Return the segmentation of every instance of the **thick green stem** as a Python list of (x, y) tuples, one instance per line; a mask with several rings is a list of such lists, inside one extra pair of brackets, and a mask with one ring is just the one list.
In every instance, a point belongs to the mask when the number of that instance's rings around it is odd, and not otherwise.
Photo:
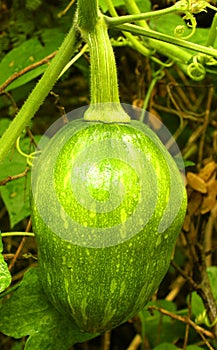
[(89, 46), (91, 62), (91, 103), (95, 104), (99, 103), (108, 102), (119, 102), (119, 94), (118, 89), (116, 68), (113, 50), (111, 46), (107, 31), (107, 28), (103, 20), (104, 19), (100, 19), (95, 27), (94, 31), (90, 32), (87, 36), (86, 39)]
[(120, 103), (119, 96), (116, 65), (114, 54), (108, 33), (108, 29), (103, 16), (99, 16), (98, 20), (93, 30), (87, 31), (80, 27), (81, 32), (89, 47), (91, 64), (91, 102), (90, 106), (84, 115), (84, 119), (90, 121), (98, 121), (110, 123), (117, 122), (126, 123), (130, 121), (130, 118), (123, 109)]
[(19, 112), (11, 123), (8, 128), (3, 135), (0, 140), (0, 162), (4, 159), (9, 151), (13, 146), (16, 140), (25, 128), (29, 125), (30, 121), (39, 108), (57, 80), (59, 75), (64, 67), (70, 59), (75, 49), (77, 40), (77, 36), (76, 25), (73, 25), (60, 48), (57, 54), (32, 92), (24, 104)]
[(93, 30), (97, 22), (99, 13), (98, 10), (98, 0), (78, 0), (78, 26), (84, 31), (88, 31), (86, 32)]

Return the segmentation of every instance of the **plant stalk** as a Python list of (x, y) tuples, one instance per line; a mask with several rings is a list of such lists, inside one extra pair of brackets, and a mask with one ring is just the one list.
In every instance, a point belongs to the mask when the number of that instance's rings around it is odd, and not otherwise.
[[(104, 17), (99, 13), (98, 19), (93, 29), (87, 31), (86, 28), (80, 27), (81, 34), (88, 45), (90, 50), (91, 88), (91, 102), (89, 107), (84, 116), (84, 120), (89, 121), (96, 121), (108, 123), (120, 122), (125, 123), (130, 122), (130, 118), (123, 109), (120, 103), (118, 85), (116, 64), (113, 50), (108, 33), (108, 29)], [(92, 15), (90, 12), (89, 17)]]
[(87, 32), (91, 31), (94, 29), (98, 19), (99, 13), (98, 4), (98, 0), (78, 0), (78, 25), (81, 30)]

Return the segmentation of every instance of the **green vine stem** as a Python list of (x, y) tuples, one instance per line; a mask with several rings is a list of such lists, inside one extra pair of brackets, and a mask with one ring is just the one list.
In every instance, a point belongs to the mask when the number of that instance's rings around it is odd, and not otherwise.
[[(204, 46), (198, 45), (182, 40), (187, 38), (181, 38), (181, 39), (168, 36), (157, 32), (151, 31), (148, 25), (144, 19), (137, 22), (143, 30), (144, 34), (140, 33), (136, 31), (135, 34), (141, 34), (146, 37), (144, 44), (151, 48), (156, 50), (162, 54), (168, 57), (177, 63), (185, 73), (189, 75), (190, 78), (196, 81), (202, 80), (206, 73), (206, 68), (200, 62), (200, 65), (192, 63), (194, 59), (190, 51), (183, 50), (182, 46), (183, 47), (188, 49), (194, 49), (199, 52), (205, 53), (204, 57), (207, 57), (208, 61), (213, 60), (217, 53), (215, 49), (209, 48), (208, 51), (206, 46), (213, 45), (215, 41), (216, 37), (216, 20), (215, 16), (209, 33), (208, 42), (207, 40), (208, 45)], [(165, 14), (164, 10), (172, 12), (182, 8), (182, 12), (186, 13), (186, 18), (190, 18), (193, 28), (192, 32), (190, 33), (188, 37), (192, 36), (194, 32), (196, 27), (196, 23), (191, 11), (195, 10), (194, 6), (191, 9), (191, 4), (186, 1), (178, 1), (176, 4), (166, 9), (161, 10), (161, 15)], [(128, 11), (132, 16), (137, 16), (140, 14), (140, 10), (134, 0), (124, 0)], [(203, 10), (204, 3), (200, 5), (197, 9), (199, 12)], [(145, 16), (149, 17), (152, 14), (146, 13)], [(209, 62), (206, 60), (206, 66)], [(131, 34), (133, 31), (131, 26), (131, 28)], [(210, 54), (213, 56), (206, 56)], [(106, 1), (110, 3), (110, 0)], [(206, 3), (207, 7), (209, 5)], [(154, 11), (155, 13), (158, 11)]]
[(11, 148), (12, 148), (16, 141), (16, 140), (25, 128), (29, 125), (30, 121), (39, 108), (50, 91), (58, 78), (61, 72), (70, 59), (74, 52), (76, 47), (78, 37), (78, 33), (76, 29), (76, 24), (74, 23), (71, 28), (68, 34), (62, 44), (57, 54), (50, 64), (42, 77), (31, 93), (26, 101), (20, 110), (3, 135), (0, 140), (0, 162), (2, 162)]
[[(146, 56), (153, 57), (154, 50), (151, 50), (143, 45), (136, 37), (129, 32), (123, 32), (124, 36), (128, 39), (131, 44), (131, 46), (143, 55)], [(112, 2), (112, 0), (106, 0), (109, 12), (113, 17), (118, 17), (118, 15)], [(105, 20), (107, 20), (106, 18)], [(145, 22), (144, 20), (143, 22)]]
[[(80, 0), (80, 4), (79, 8), (78, 15), (82, 20), (78, 20), (79, 28), (84, 39), (88, 44), (90, 53), (91, 85), (91, 103), (84, 116), (84, 120), (89, 121), (98, 121), (108, 123), (118, 122), (125, 123), (130, 122), (130, 118), (120, 104), (118, 85), (116, 64), (113, 50), (108, 33), (108, 29), (104, 17), (98, 10), (97, 15), (97, 20), (92, 22), (91, 26), (87, 27), (86, 23), (90, 17), (96, 16), (95, 6), (98, 2), (91, 0), (93, 11), (92, 13), (91, 6), (87, 13), (85, 7), (86, 1)], [(79, 12), (83, 9), (82, 13)], [(83, 3), (84, 7), (81, 6)]]
[(24, 236), (33, 237), (36, 235), (32, 232), (4, 232), (0, 234), (1, 237), (5, 237), (18, 236)]
[[(172, 13), (176, 12), (185, 11), (188, 9), (187, 3), (182, 1), (180, 1), (175, 4), (174, 5), (167, 8), (150, 12), (142, 13), (136, 11), (137, 7), (138, 6), (134, 6), (134, 2), (128, 1), (125, 0), (125, 3), (129, 9), (130, 8), (134, 13), (134, 14), (122, 16), (120, 17), (106, 17), (106, 20), (110, 26), (123, 24), (144, 20), (150, 19), (162, 16), (163, 15)], [(146, 28), (148, 29), (148, 24)]]
[[(151, 30), (147, 30), (144, 28), (140, 27), (136, 25), (129, 24), (126, 24), (122, 25), (114, 26), (116, 27), (114, 28), (125, 31), (129, 31), (132, 33), (142, 35), (156, 40), (155, 48), (161, 52), (162, 47), (166, 48), (165, 44), (168, 43), (173, 44), (174, 54), (176, 54), (177, 49), (176, 45), (182, 47), (202, 53), (213, 56), (213, 57), (217, 58), (217, 50), (204, 46), (173, 37), (168, 35)], [(183, 59), (186, 61), (186, 58), (188, 61), (188, 58), (193, 56), (189, 53), (182, 50)]]
[(12, 293), (13, 292), (20, 286), (21, 282), (18, 282), (18, 283), (14, 285), (9, 289), (5, 291), (0, 294), (0, 299), (2, 299), (6, 296)]
[(143, 109), (140, 117), (140, 121), (143, 122), (144, 122), (144, 119), (146, 111), (148, 107), (148, 103), (149, 103), (152, 92), (155, 86), (158, 81), (159, 80), (163, 78), (164, 74), (163, 69), (165, 67), (161, 66), (160, 69), (153, 74), (153, 77), (146, 93), (146, 95), (144, 99), (143, 105)]
[[(191, 58), (191, 54), (176, 46), (170, 43), (163, 41), (160, 42), (151, 38), (147, 39), (147, 35), (142, 45), (145, 49), (148, 45), (148, 49), (157, 50), (162, 54), (168, 57), (173, 61), (176, 61), (176, 63), (181, 62), (185, 65)], [(136, 15), (140, 14), (140, 10), (135, 1), (133, 0), (124, 0), (128, 11), (132, 15)], [(178, 1), (175, 5), (170, 7), (169, 11), (174, 12), (181, 9), (186, 10), (188, 7), (186, 1)], [(137, 22), (141, 28), (149, 32), (152, 32), (147, 23), (144, 19)], [(160, 11), (161, 15), (165, 14), (165, 10), (167, 11), (169, 9), (164, 9)], [(158, 59), (152, 55), (150, 58), (155, 61), (158, 61)], [(109, 1), (111, 0), (106, 0)]]

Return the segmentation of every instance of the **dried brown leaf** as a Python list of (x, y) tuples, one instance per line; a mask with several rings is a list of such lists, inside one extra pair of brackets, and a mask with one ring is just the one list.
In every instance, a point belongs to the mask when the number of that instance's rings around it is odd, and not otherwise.
[(217, 188), (217, 180), (214, 181), (208, 186), (207, 187), (208, 192), (207, 193), (204, 197), (203, 195), (203, 199), (201, 207), (201, 214), (205, 214), (209, 212), (213, 209), (216, 204)]
[(187, 214), (185, 217), (185, 219), (183, 225), (183, 229), (185, 232), (189, 232), (190, 230), (191, 218), (190, 214)]
[(198, 192), (192, 192), (192, 193), (189, 199), (188, 208), (188, 213), (190, 216), (197, 215), (200, 213), (200, 208), (203, 198), (202, 194)]
[(212, 161), (208, 163), (201, 169), (199, 174), (198, 174), (200, 178), (202, 178), (206, 183), (209, 180), (216, 171), (217, 167), (217, 164), (213, 161)]
[(196, 191), (204, 194), (207, 193), (207, 186), (204, 180), (196, 174), (192, 173), (193, 172), (188, 172), (187, 175), (187, 182), (190, 187)]

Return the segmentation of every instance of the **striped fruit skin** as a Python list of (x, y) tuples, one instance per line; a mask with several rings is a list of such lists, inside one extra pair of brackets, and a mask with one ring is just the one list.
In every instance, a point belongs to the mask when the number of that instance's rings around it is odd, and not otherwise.
[(148, 127), (136, 121), (126, 124), (108, 124), (78, 120), (69, 123), (54, 136), (38, 160), (33, 184), (32, 209), (33, 229), (36, 235), (42, 284), (53, 305), (62, 313), (71, 315), (83, 332), (100, 333), (117, 326), (130, 318), (143, 308), (158, 287), (168, 269), (172, 252), (184, 219), (186, 207), (186, 192), (175, 162), (156, 136)]

